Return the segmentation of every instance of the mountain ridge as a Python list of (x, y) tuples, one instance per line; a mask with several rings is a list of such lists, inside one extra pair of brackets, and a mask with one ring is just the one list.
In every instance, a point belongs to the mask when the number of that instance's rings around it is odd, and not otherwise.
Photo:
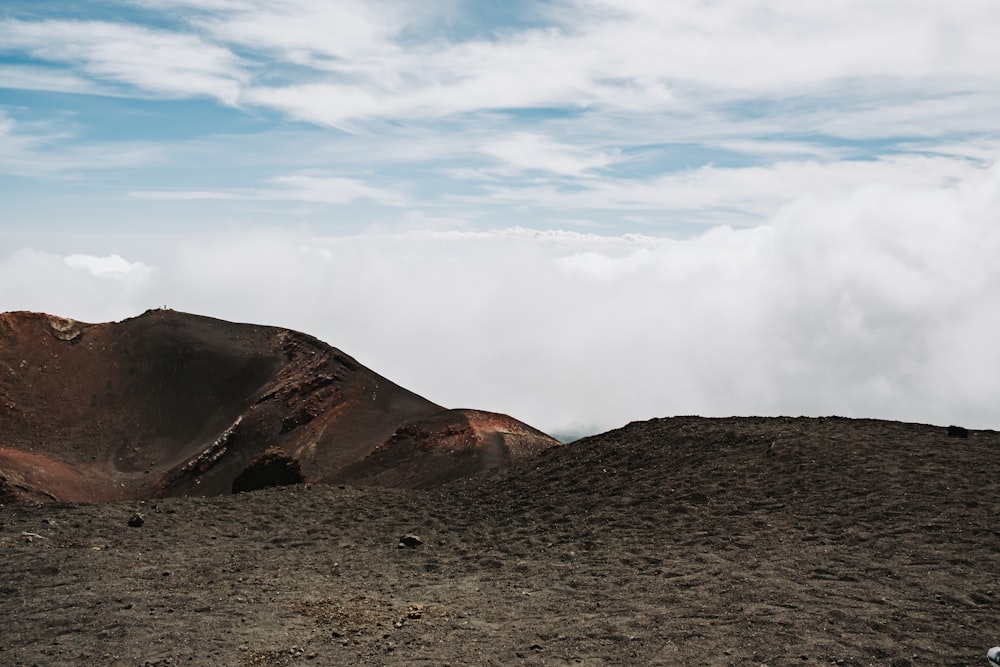
[[(10, 501), (44, 500), (107, 501), (176, 495), (214, 495), (232, 492), (236, 478), (254, 467), (255, 488), (294, 480), (420, 487), (439, 483), (559, 444), (556, 440), (508, 416), (474, 410), (446, 409), (375, 373), (344, 352), (307, 334), (277, 327), (237, 323), (159, 308), (119, 322), (91, 324), (40, 313), (0, 313), (0, 495)], [(390, 474), (407, 431), (419, 431), (429, 419), (438, 425), (424, 436), (424, 448), (405, 450), (406, 465)], [(451, 429), (469, 445), (459, 452), (435, 445)], [(378, 465), (366, 465), (366, 458), (377, 454)], [(266, 471), (274, 469), (279, 478), (269, 479)]]

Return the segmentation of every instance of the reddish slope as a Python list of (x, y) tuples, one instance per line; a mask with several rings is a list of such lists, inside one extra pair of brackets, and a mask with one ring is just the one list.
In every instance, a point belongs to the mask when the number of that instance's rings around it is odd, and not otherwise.
[(508, 460), (533, 457), (554, 444), (547, 435), (508, 416), (474, 410), (446, 410), (404, 423), (381, 445), (361, 462), (345, 468), (333, 476), (333, 481), (384, 486), (411, 486), (421, 488), (431, 487), (495, 467)]
[[(425, 486), (555, 444), (554, 440), (507, 417), (496, 415), (477, 420), (476, 439), (459, 457), (450, 453), (454, 446), (439, 434), (470, 429), (467, 413), (446, 410), (368, 370), (347, 355), (307, 335), (281, 329), (233, 323), (159, 309), (117, 324), (85, 324), (36, 313), (0, 313), (0, 498), (93, 501), (189, 494), (218, 494), (298, 480), (321, 481), (356, 479), (397, 486)], [(405, 423), (430, 419), (440, 431), (415, 452), (399, 450), (397, 429)], [(510, 439), (500, 431), (529, 433), (522, 446), (496, 448), (492, 443)], [(373, 475), (364, 460), (373, 452), (380, 475)], [(405, 468), (387, 473), (405, 460)]]

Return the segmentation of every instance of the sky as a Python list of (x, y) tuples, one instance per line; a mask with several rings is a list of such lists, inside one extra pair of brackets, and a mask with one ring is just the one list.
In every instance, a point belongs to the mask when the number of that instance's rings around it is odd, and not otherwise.
[(1000, 429), (1000, 5), (994, 0), (536, 0), (333, 1), (329, 0), (5, 0), (0, 6), (0, 309), (41, 311), (88, 322), (117, 321), (159, 307), (304, 331), (340, 348), (380, 374), (440, 404), (505, 412), (554, 434), (573, 435), (611, 429), (629, 421), (674, 415), (840, 415)]

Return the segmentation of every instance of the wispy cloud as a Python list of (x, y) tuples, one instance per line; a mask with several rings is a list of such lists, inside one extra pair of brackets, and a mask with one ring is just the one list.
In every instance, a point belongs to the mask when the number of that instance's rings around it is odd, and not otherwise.
[(544, 136), (527, 132), (520, 132), (482, 145), (483, 152), (500, 160), (506, 168), (515, 171), (547, 171), (556, 174), (575, 176), (583, 176), (596, 169), (607, 166), (616, 160), (616, 156), (606, 152), (591, 152), (577, 146), (558, 143)]
[(131, 197), (139, 199), (166, 201), (228, 200), (241, 200), (258, 199), (259, 195), (253, 192), (204, 190), (136, 190), (129, 193)]
[[(246, 2), (186, 3), (142, 2), (144, 7), (170, 14), (185, 6), (193, 14), (170, 30), (121, 23), (55, 20), (0, 22), (0, 37), (6, 50), (20, 49), (37, 59), (81, 67), (88, 77), (131, 85), (142, 91), (166, 95), (208, 95), (229, 104), (241, 102), (272, 107), (301, 120), (344, 127), (373, 118), (429, 118), (487, 110), (544, 107), (690, 112), (726, 102), (822, 95), (832, 87), (847, 94), (835, 108), (853, 114), (852, 99), (872, 85), (902, 92), (887, 110), (901, 112), (930, 87), (940, 93), (923, 112), (944, 117), (948, 98), (971, 93), (995, 101), (999, 88), (992, 66), (1000, 57), (994, 29), (1000, 24), (1000, 12), (990, 0), (968, 0), (955, 7), (929, 2), (912, 3), (851, 1), (818, 6), (790, 3), (728, 3), (710, 6), (690, 0), (660, 5), (599, 0), (539, 6), (532, 26), (463, 35), (442, 30), (457, 9), (449, 4), (330, 2), (300, 0), (266, 3)], [(301, 67), (294, 75), (277, 67), (283, 62)]]
[(81, 144), (73, 143), (74, 133), (71, 128), (57, 127), (44, 121), (19, 122), (0, 108), (0, 172), (20, 176), (70, 177), (82, 171), (88, 172), (151, 165), (160, 161), (164, 155), (158, 146), (139, 142), (126, 142)]
[[(359, 72), (376, 79), (380, 72), (391, 76), (392, 72), (378, 66), (377, 61), (402, 59), (405, 51), (395, 43), (401, 31), (413, 19), (431, 10), (421, 10), (409, 3), (391, 1), (375, 4), (353, 0), (344, 0), (336, 3), (296, 0), (282, 0), (278, 2), (257, 2), (223, 3), (218, 13), (201, 15), (193, 22), (216, 40), (270, 53), (281, 59), (322, 70)], [(203, 10), (202, 3), (190, 3)]]
[(62, 93), (107, 95), (116, 94), (112, 89), (91, 80), (78, 76), (71, 71), (34, 65), (0, 65), (0, 88), (27, 90), (49, 91)]
[(283, 195), (295, 199), (314, 202), (337, 204), (350, 202), (359, 199), (368, 199), (385, 205), (402, 206), (406, 204), (406, 198), (387, 189), (373, 187), (355, 179), (337, 177), (300, 174), (300, 175), (281, 176), (273, 179), (276, 184), (285, 187)]
[[(203, 24), (215, 38), (250, 49), (259, 45), (316, 70), (311, 83), (251, 87), (246, 100), (280, 108), (298, 118), (339, 126), (370, 117), (422, 118), (481, 110), (552, 106), (650, 111), (678, 109), (690, 110), (727, 101), (821, 94), (832, 85), (842, 92), (887, 83), (910, 96), (932, 86), (953, 96), (970, 90), (987, 91), (994, 100), (998, 87), (990, 65), (1000, 56), (992, 28), (1000, 24), (1000, 14), (992, 3), (971, 0), (958, 9), (925, 2), (905, 9), (893, 2), (850, 2), (820, 7), (786, 4), (730, 3), (709, 8), (693, 1), (654, 6), (647, 3), (590, 2), (561, 5), (545, 14), (551, 25), (451, 41), (433, 38), (424, 42), (403, 39), (413, 25), (427, 22), (432, 10), (406, 12), (399, 4), (389, 4), (376, 14), (365, 4), (300, 2), (285, 3), (273, 13), (254, 5), (217, 14)], [(851, 94), (835, 107), (851, 112)], [(904, 93), (897, 106), (907, 106)], [(343, 100), (331, 109), (332, 99)]]
[(38, 60), (76, 66), (93, 79), (129, 85), (143, 92), (168, 96), (209, 96), (228, 104), (236, 104), (241, 81), (246, 79), (239, 59), (227, 48), (207, 43), (195, 35), (109, 22), (56, 20), (28, 21), (8, 19), (0, 21), (0, 40), (5, 50), (20, 49)]
[[(1000, 27), (1000, 8), (986, 0), (968, 0), (955, 8), (924, 0), (904, 7), (894, 0), (840, 2), (817, 7), (788, 2), (707, 4), (688, 0), (662, 5), (596, 0), (528, 5), (515, 20), (493, 26), (479, 22), (476, 6), (449, 3), (359, 2), (224, 0), (213, 2), (139, 0), (129, 3), (160, 19), (155, 28), (139, 24), (138, 13), (118, 21), (0, 20), (0, 50), (30, 59), (0, 67), (0, 85), (74, 93), (210, 99), (237, 107), (232, 113), (261, 115), (255, 140), (278, 125), (268, 114), (350, 133), (331, 132), (319, 147), (303, 152), (308, 163), (269, 169), (260, 164), (248, 183), (223, 189), (185, 182), (127, 188), (145, 193), (175, 191), (174, 199), (212, 193), (216, 202), (295, 192), (300, 199), (391, 198), (354, 193), (347, 183), (287, 183), (267, 191), (253, 185), (295, 170), (322, 168), (385, 192), (404, 188), (426, 203), (469, 202), (470, 191), (426, 176), (434, 172), (494, 179), (493, 203), (535, 202), (567, 208), (576, 185), (590, 208), (692, 207), (711, 197), (699, 191), (699, 180), (742, 188), (764, 187), (760, 194), (733, 191), (726, 206), (748, 205), (753, 218), (786, 196), (767, 174), (779, 170), (778, 162), (872, 160), (914, 144), (989, 143), (1000, 108), (1000, 83), (991, 65), (1000, 55), (994, 35)], [(698, 153), (695, 157), (651, 159), (650, 145)], [(390, 165), (376, 171), (394, 185), (356, 177), (360, 165)], [(422, 166), (402, 178), (390, 172), (403, 161)], [(227, 160), (253, 149), (226, 144)], [(725, 159), (761, 170), (726, 171)], [(827, 170), (832, 173), (861, 171), (853, 162)], [(597, 174), (607, 182), (600, 189), (589, 183)], [(801, 179), (785, 172), (789, 190)], [(209, 136), (221, 148), (227, 140)]]
[(235, 200), (258, 201), (289, 200), (329, 204), (346, 204), (363, 198), (388, 206), (404, 206), (407, 202), (406, 197), (389, 189), (373, 187), (359, 180), (341, 177), (310, 174), (296, 174), (275, 177), (270, 181), (278, 187), (228, 190), (135, 190), (129, 194), (137, 199), (182, 201), (203, 200)]
[(641, 179), (606, 178), (580, 182), (568, 188), (554, 185), (513, 187), (490, 186), (487, 195), (468, 198), (484, 204), (488, 201), (504, 201), (539, 208), (566, 210), (649, 210), (676, 217), (679, 212), (687, 212), (690, 222), (701, 220), (710, 224), (753, 225), (774, 214), (782, 207), (798, 199), (838, 196), (865, 186), (899, 187), (948, 185), (977, 173), (982, 163), (947, 157), (907, 156), (903, 155), (876, 160), (827, 162), (809, 161), (778, 162), (765, 166), (726, 168), (708, 166)]
[[(903, 7), (894, 2), (850, 2), (825, 5), (729, 3), (708, 8), (692, 0), (664, 5), (596, 1), (549, 5), (536, 22), (549, 25), (444, 39), (438, 28), (454, 9), (443, 5), (413, 6), (407, 3), (325, 2), (290, 0), (278, 3), (238, 2), (188, 3), (197, 13), (187, 22), (197, 30), (155, 30), (133, 25), (102, 22), (4, 20), (0, 32), (7, 49), (23, 49), (39, 59), (81, 65), (89, 76), (122, 82), (159, 94), (210, 95), (230, 104), (241, 101), (275, 107), (296, 118), (338, 126), (371, 118), (429, 117), (480, 110), (552, 106), (644, 110), (692, 109), (729, 100), (822, 93), (826, 87), (882, 82), (914, 94), (931, 85), (952, 95), (974, 90), (996, 95), (998, 86), (990, 64), (1000, 59), (994, 29), (1000, 22), (994, 2), (969, 0), (954, 8), (927, 1)], [(247, 74), (250, 63), (266, 75), (275, 59), (303, 67), (295, 80), (252, 81)], [(144, 7), (176, 12), (178, 3), (143, 3)], [(233, 55), (236, 48), (250, 60)]]

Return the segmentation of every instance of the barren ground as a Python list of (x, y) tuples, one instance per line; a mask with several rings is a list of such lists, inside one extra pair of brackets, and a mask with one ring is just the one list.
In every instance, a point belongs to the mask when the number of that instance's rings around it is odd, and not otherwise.
[[(9, 505), (0, 509), (0, 665), (264, 665), (417, 664), (552, 665), (649, 664), (682, 665), (985, 665), (985, 650), (1000, 641), (1000, 531), (996, 476), (1000, 434), (987, 430), (953, 438), (941, 427), (846, 419), (722, 419), (676, 418), (636, 424), (433, 490), (400, 490), (312, 484), (210, 498), (180, 498), (100, 504)], [(418, 534), (424, 544), (400, 548), (400, 536)], [(138, 512), (143, 525), (128, 525)]]

